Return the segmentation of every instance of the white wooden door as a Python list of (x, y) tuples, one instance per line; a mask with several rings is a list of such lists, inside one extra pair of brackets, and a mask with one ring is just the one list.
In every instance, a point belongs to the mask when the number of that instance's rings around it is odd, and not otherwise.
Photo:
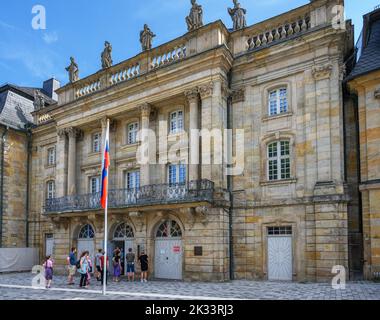
[(292, 256), (292, 236), (268, 236), (268, 280), (292, 281), (292, 269), (293, 265)]
[(53, 234), (46, 234), (45, 239), (45, 255), (48, 256), (53, 256), (54, 248), (54, 238)]
[(182, 240), (176, 239), (157, 238), (155, 244), (155, 277), (159, 279), (165, 279), (182, 280), (182, 261), (183, 255)]

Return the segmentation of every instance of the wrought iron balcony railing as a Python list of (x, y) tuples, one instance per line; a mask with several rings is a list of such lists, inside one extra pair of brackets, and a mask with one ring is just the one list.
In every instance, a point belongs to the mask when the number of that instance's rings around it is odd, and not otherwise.
[[(175, 184), (162, 184), (143, 186), (138, 188), (126, 189), (110, 190), (108, 196), (108, 204), (109, 208), (126, 208), (142, 206), (196, 202), (213, 202), (214, 183), (208, 180), (199, 180), (185, 183)], [(62, 213), (83, 211), (96, 210), (100, 209), (100, 193), (77, 195), (59, 198), (47, 199), (45, 206), (45, 213)]]

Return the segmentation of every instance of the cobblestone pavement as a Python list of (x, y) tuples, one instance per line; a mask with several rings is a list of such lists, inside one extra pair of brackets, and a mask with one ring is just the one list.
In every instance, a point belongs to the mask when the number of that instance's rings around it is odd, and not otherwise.
[[(333, 289), (330, 284), (314, 283), (294, 283), (259, 281), (245, 281), (241, 280), (225, 283), (194, 283), (167, 281), (151, 281), (147, 283), (134, 282), (130, 283), (124, 279), (119, 283), (110, 282), (107, 288), (110, 294), (105, 297), (101, 294), (102, 287), (96, 280), (92, 279), (90, 288), (86, 290), (79, 290), (78, 286), (66, 286), (66, 278), (61, 276), (55, 276), (51, 290), (32, 289), (32, 279), (34, 275), (30, 273), (18, 273), (16, 274), (0, 274), (0, 300), (31, 300), (43, 300), (47, 299), (60, 300), (109, 300), (168, 300), (173, 299), (178, 300), (182, 299), (197, 300), (203, 298), (208, 300), (223, 299), (295, 300), (380, 300), (380, 283), (364, 282), (348, 282), (345, 289), (339, 290)], [(25, 286), (25, 288), (16, 288), (12, 286)], [(73, 288), (76, 292), (65, 291)], [(80, 280), (76, 277), (76, 284)]]

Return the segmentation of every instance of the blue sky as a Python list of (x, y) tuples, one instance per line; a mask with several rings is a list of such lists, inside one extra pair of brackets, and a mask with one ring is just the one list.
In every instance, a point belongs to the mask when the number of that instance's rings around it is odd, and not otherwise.
[[(43, 81), (54, 76), (63, 83), (67, 83), (68, 78), (64, 68), (69, 64), (69, 57), (74, 55), (79, 65), (81, 78), (100, 70), (100, 56), (105, 40), (110, 41), (113, 47), (113, 61), (117, 63), (135, 55), (140, 52), (139, 33), (144, 23), (148, 23), (157, 36), (154, 40), (154, 46), (167, 42), (186, 33), (185, 16), (189, 14), (190, 0), (145, 0), (141, 1), (127, 0), (15, 0), (7, 2), (0, 12), (0, 84), (11, 83), (27, 86), (41, 86)], [(308, 3), (310, 0), (240, 0), (242, 6), (248, 10), (247, 19), (250, 25)], [(232, 6), (232, 0), (197, 0), (204, 8), (204, 24), (220, 19), (229, 27), (233, 24), (227, 12), (227, 8)], [(376, 5), (380, 4), (380, 0), (346, 0), (346, 19), (352, 19), (356, 27), (356, 37), (359, 33), (362, 25), (362, 15), (373, 10)], [(33, 18), (32, 9), (34, 5), (43, 5), (46, 9), (46, 30), (34, 30), (31, 23)]]

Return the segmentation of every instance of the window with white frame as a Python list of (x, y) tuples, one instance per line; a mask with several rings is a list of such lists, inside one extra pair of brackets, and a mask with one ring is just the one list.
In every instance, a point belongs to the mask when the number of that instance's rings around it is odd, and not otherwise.
[(290, 170), (290, 145), (289, 141), (279, 141), (277, 142), (273, 142), (268, 145), (268, 165), (267, 163), (268, 171), (268, 180), (273, 181), (287, 179), (291, 179)]
[(138, 171), (131, 171), (125, 173), (125, 188), (128, 189), (132, 189), (139, 188), (140, 186), (140, 172)]
[(183, 111), (179, 110), (180, 111), (177, 111), (170, 113), (170, 133), (177, 133), (182, 132), (184, 128)]
[(92, 135), (92, 152), (95, 153), (100, 152), (101, 146), (101, 133), (96, 133)]
[(95, 176), (90, 178), (90, 193), (93, 194), (98, 193), (100, 192), (101, 184), (101, 180), (100, 176)]
[(269, 104), (268, 102), (269, 114), (270, 116), (288, 112), (288, 92), (287, 88), (281, 88), (274, 90), (269, 93)]
[(50, 147), (52, 148), (48, 148), (47, 153), (47, 160), (48, 166), (50, 166), (55, 165), (56, 161), (56, 148), (54, 147)]
[(47, 198), (50, 199), (54, 199), (55, 197), (55, 181), (52, 180), (47, 182)]
[(137, 138), (139, 127), (139, 123), (137, 122), (135, 123), (131, 123), (127, 125), (127, 144), (133, 144), (137, 143)]
[(180, 164), (174, 165), (176, 164), (170, 164), (168, 167), (168, 183), (171, 184), (178, 184), (185, 183), (186, 181), (186, 165), (184, 164)]

